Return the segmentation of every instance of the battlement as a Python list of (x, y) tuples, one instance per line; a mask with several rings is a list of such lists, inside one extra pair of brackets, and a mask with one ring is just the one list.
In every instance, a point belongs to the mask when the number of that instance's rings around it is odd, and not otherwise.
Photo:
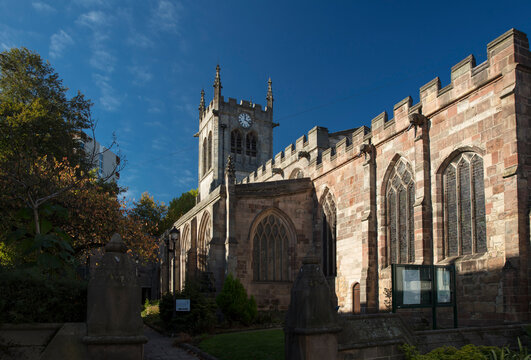
[[(390, 120), (385, 111), (372, 119), (370, 128), (363, 126), (357, 129), (329, 134), (327, 128), (315, 126), (307, 134), (298, 138), (295, 144), (291, 144), (243, 180), (242, 183), (258, 182), (270, 180), (274, 175), (281, 175), (285, 180), (289, 175), (282, 171), (303, 157), (307, 159), (305, 172), (309, 174), (325, 164), (334, 162), (340, 156), (348, 152), (353, 156), (359, 156), (359, 150), (362, 144), (369, 142), (376, 146), (383, 141), (410, 128), (410, 120), (409, 115), (416, 113), (422, 114), (429, 119), (450, 105), (491, 82), (495, 81), (514, 68), (517, 63), (531, 68), (531, 54), (529, 50), (529, 44), (526, 34), (515, 29), (511, 29), (494, 40), (487, 45), (487, 60), (477, 66), (473, 55), (469, 55), (450, 69), (451, 83), (442, 88), (439, 76), (419, 88), (420, 102), (414, 105), (412, 98), (408, 96), (394, 105), (393, 110), (393, 116)], [(334, 139), (337, 135), (341, 135), (339, 140)]]

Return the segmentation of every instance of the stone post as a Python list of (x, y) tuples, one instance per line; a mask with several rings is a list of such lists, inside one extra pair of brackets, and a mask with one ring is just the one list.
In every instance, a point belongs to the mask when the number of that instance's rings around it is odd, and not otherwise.
[(141, 309), (141, 292), (137, 280), (134, 262), (126, 252), (127, 248), (119, 234), (114, 234), (111, 240), (105, 247), (105, 253), (100, 264), (91, 276), (88, 287), (87, 318), (87, 336), (83, 337), (83, 341), (87, 346), (90, 359), (106, 359), (143, 360), (143, 344), (147, 342), (147, 338), (143, 334), (143, 323), (140, 315)]
[(291, 299), (285, 322), (285, 358), (292, 360), (329, 360), (336, 359), (338, 350), (337, 334), (341, 329), (338, 322), (338, 317), (327, 281), (319, 265), (319, 257), (306, 257), (291, 290)]
[(364, 205), (361, 222), (362, 260), (362, 266), (360, 282), (361, 287), (360, 296), (362, 313), (374, 313), (378, 311), (378, 276), (377, 241), (376, 218), (376, 164), (375, 160), (376, 152), (374, 145), (370, 144), (363, 144), (360, 148), (360, 154), (364, 154), (363, 171), (363, 193), (362, 198)]

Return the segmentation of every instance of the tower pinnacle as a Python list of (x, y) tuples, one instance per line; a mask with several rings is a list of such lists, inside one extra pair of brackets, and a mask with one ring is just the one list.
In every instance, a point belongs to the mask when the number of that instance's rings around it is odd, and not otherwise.
[(221, 99), (221, 89), (222, 87), (220, 77), (220, 68), (219, 63), (216, 67), (216, 74), (213, 86), (214, 88), (214, 102), (218, 104)]
[(199, 109), (199, 117), (201, 118), (205, 110), (205, 101), (204, 97), (205, 93), (203, 88), (201, 91), (201, 97), (199, 106), (198, 111)]
[(268, 89), (266, 98), (267, 102), (267, 107), (268, 109), (272, 109), (273, 108), (273, 104), (274, 98), (273, 100), (272, 83), (271, 78), (269, 78), (268, 83)]

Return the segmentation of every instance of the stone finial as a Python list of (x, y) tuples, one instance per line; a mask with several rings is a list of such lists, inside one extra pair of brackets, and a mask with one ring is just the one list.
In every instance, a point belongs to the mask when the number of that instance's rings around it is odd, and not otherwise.
[(111, 252), (120, 253), (124, 253), (127, 251), (127, 247), (118, 233), (115, 233), (112, 237), (110, 241), (105, 247), (105, 252), (107, 253)]
[(271, 78), (269, 78), (268, 83), (268, 89), (266, 98), (267, 102), (267, 108), (273, 108), (273, 104), (274, 98), (273, 100), (272, 83)]
[(201, 117), (205, 110), (205, 101), (204, 97), (205, 93), (203, 88), (201, 91), (201, 97), (200, 101), (199, 108), (198, 107), (200, 117)]
[(227, 161), (225, 171), (226, 176), (228, 184), (232, 184), (234, 183), (236, 179), (235, 172), (235, 168), (233, 160), (233, 158), (230, 154), (227, 159)]
[(215, 102), (219, 102), (221, 99), (221, 91), (222, 87), (220, 77), (220, 68), (219, 63), (216, 67), (216, 74), (213, 86), (214, 88), (214, 100)]

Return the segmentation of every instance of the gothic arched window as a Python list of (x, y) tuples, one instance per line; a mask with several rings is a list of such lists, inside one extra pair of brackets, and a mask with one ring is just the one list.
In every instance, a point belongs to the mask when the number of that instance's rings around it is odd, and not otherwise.
[(197, 250), (197, 269), (203, 272), (207, 271), (208, 265), (207, 267), (208, 247), (211, 239), (211, 235), (210, 216), (208, 212), (205, 212), (202, 218), (201, 223), (199, 229), (198, 243)]
[(323, 196), (321, 201), (323, 210), (322, 223), (322, 240), (323, 262), (323, 272), (325, 276), (335, 276), (337, 271), (336, 266), (336, 209), (335, 202), (331, 193), (327, 191)]
[(444, 245), (446, 257), (485, 252), (487, 248), (486, 243), (486, 228), (485, 205), (483, 161), (480, 156), (472, 152), (463, 152), (451, 161), (443, 172), (444, 208)]
[(208, 147), (207, 152), (208, 156), (207, 163), (207, 168), (210, 169), (212, 168), (212, 132), (209, 132), (208, 139)]
[(206, 173), (207, 171), (207, 138), (205, 138), (203, 142), (202, 153), (202, 173), (203, 177)]
[(285, 220), (274, 212), (270, 212), (262, 217), (254, 228), (252, 236), (253, 242), (253, 263), (254, 279), (258, 281), (289, 281), (289, 256), (288, 251), (290, 236), (289, 225)]
[(253, 157), (257, 157), (257, 142), (256, 135), (252, 132), (251, 132), (246, 135), (246, 155)]
[(240, 154), (242, 154), (242, 136), (241, 132), (237, 129), (231, 132), (231, 153)]
[(393, 168), (387, 181), (386, 194), (386, 207), (388, 230), (387, 234), (388, 254), (388, 264), (399, 263), (409, 263), (414, 262), (415, 258), (414, 235), (414, 212), (413, 207), (415, 200), (415, 184), (413, 179), (411, 167), (401, 158)]
[(186, 276), (187, 266), (186, 266), (188, 259), (188, 252), (190, 248), (191, 244), (190, 239), (190, 226), (186, 225), (183, 230), (180, 240), (181, 241), (180, 248), (181, 253), (180, 254), (180, 270), (179, 289), (181, 290), (184, 288)]

